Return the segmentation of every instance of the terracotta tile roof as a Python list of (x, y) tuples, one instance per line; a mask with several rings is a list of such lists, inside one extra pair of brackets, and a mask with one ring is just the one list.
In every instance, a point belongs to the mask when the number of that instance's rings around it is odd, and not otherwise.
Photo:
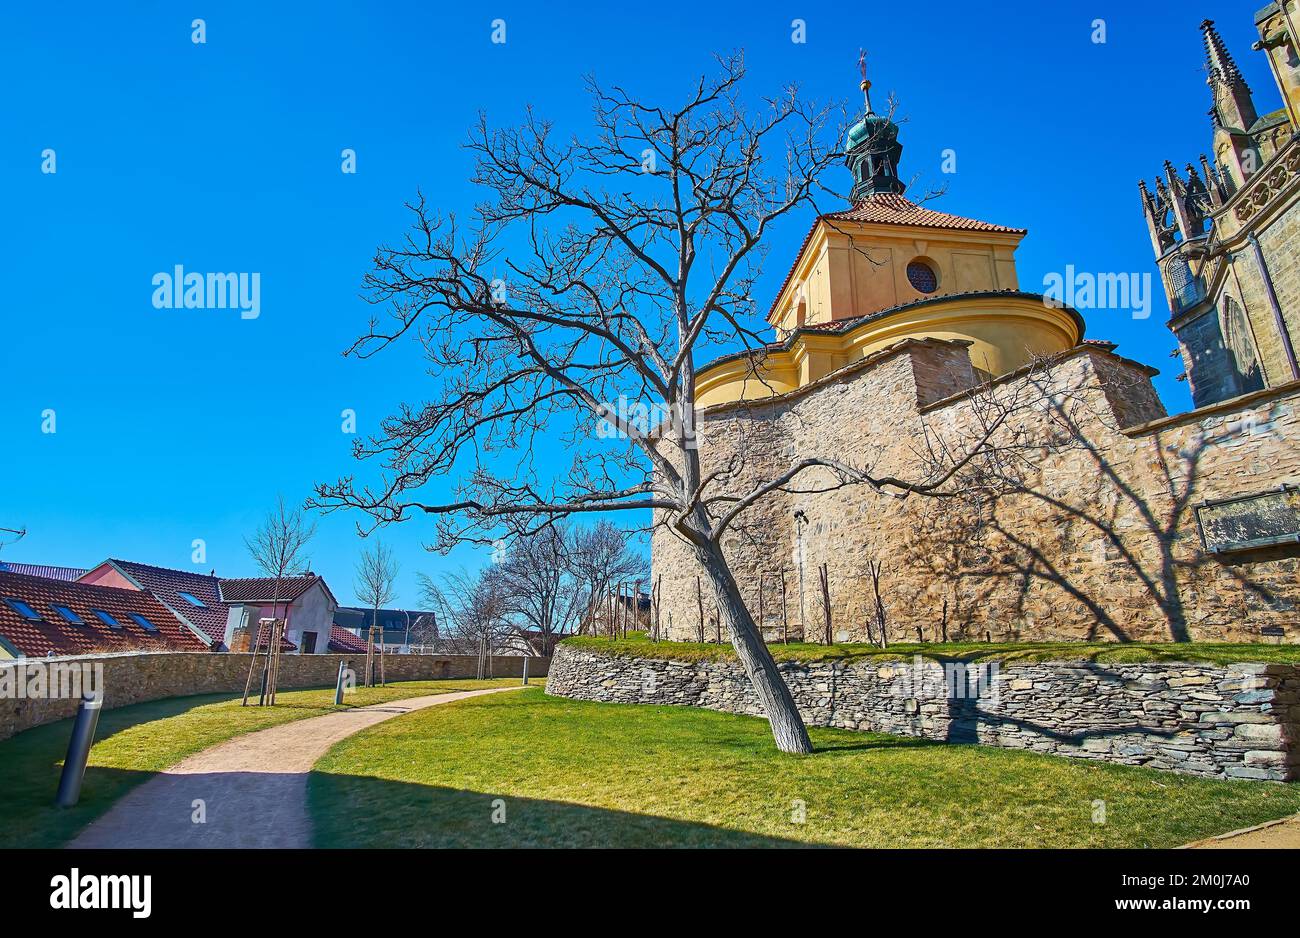
[[(207, 646), (150, 594), (135, 590), (91, 585), (0, 571), (0, 637), (18, 653), (31, 657), (145, 650), (206, 651)], [(40, 616), (40, 622), (29, 621), (3, 599), (21, 600)], [(81, 620), (81, 624), (70, 623), (52, 606), (56, 604), (67, 607)], [(121, 629), (113, 629), (94, 614), (93, 609), (103, 610), (121, 625)], [(158, 629), (151, 633), (130, 617), (130, 613), (140, 614)]]
[(337, 626), (332, 626), (330, 637), (328, 644), (329, 650), (338, 653), (359, 653), (364, 654), (366, 650), (366, 642), (350, 632)]
[(83, 568), (76, 568), (56, 566), (6, 562), (0, 561), (0, 572), (11, 572), (25, 575), (42, 577), (66, 581), (74, 581), (78, 579), (88, 571)]
[(843, 220), (875, 224), (892, 224), (935, 228), (1025, 234), (1027, 230), (995, 224), (938, 211), (921, 206), (898, 194), (882, 193), (866, 197), (849, 209), (824, 215), (822, 219)]
[(1007, 227), (937, 211), (920, 206), (899, 194), (881, 193), (865, 197), (849, 209), (820, 215), (810, 227), (795, 255), (792, 265), (774, 296), (768, 315), (770, 319), (782, 294), (792, 279), (795, 271), (819, 224), (823, 221), (844, 220), (867, 224), (890, 224), (954, 230), (965, 230), (1003, 233), (1026, 234), (1028, 229)]
[(228, 603), (250, 603), (271, 602), (277, 599), (282, 602), (292, 602), (302, 595), (321, 578), (314, 574), (291, 576), (279, 580), (277, 596), (277, 581), (274, 577), (221, 579), (220, 584), (222, 598)]
[[(224, 642), (228, 610), (221, 598), (218, 588), (219, 580), (214, 575), (164, 568), (140, 563), (113, 559), (109, 562), (168, 607), (178, 616), (206, 636), (210, 641)], [(204, 604), (198, 608), (181, 596), (182, 592), (188, 593)]]

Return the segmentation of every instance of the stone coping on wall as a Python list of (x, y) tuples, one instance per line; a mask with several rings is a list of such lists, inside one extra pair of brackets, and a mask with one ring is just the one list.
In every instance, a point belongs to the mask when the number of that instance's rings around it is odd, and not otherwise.
[[(919, 657), (914, 660), (784, 661), (777, 663), (808, 725), (888, 733), (955, 743), (974, 743), (1161, 769), (1206, 777), (1290, 781), (1300, 776), (1300, 665), (1244, 663), (1219, 665), (1189, 662), (1102, 663), (1087, 661), (1011, 662), (938, 661)], [(553, 659), (547, 684), (548, 694), (595, 701), (693, 706), (762, 717), (759, 704), (738, 660), (687, 661), (614, 653), (561, 643)]]
[(1262, 404), (1285, 399), (1300, 397), (1300, 379), (1205, 405), (1199, 408), (1122, 428), (1122, 432), (1132, 438), (1234, 412), (1257, 408)]

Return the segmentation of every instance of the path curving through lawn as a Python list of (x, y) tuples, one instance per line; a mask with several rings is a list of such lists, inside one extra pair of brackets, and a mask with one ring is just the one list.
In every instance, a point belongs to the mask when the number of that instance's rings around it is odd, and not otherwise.
[(453, 701), (515, 689), (508, 687), (430, 695), (353, 709), (288, 723), (240, 736), (193, 755), (134, 789), (70, 843), (70, 848), (310, 848), (312, 828), (306, 802), (308, 773), (334, 744), (355, 733), (402, 714)]

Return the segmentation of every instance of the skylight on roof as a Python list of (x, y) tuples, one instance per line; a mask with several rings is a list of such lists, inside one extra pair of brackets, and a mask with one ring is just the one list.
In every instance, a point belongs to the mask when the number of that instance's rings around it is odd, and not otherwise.
[(76, 625), (85, 625), (84, 620), (75, 612), (69, 607), (57, 604), (51, 604), (51, 608), (69, 623)]
[(196, 607), (201, 608), (206, 608), (205, 604), (195, 596), (189, 592), (179, 591), (178, 595), (187, 602)]
[(144, 616), (138, 613), (131, 612), (127, 615), (134, 621), (147, 631), (152, 632), (157, 632), (158, 628)]
[(8, 606), (21, 616), (29, 621), (38, 622), (42, 621), (41, 616), (29, 605), (24, 601), (14, 598), (5, 598), (4, 601)]
[(91, 612), (111, 629), (121, 629), (122, 627), (118, 621), (114, 617), (104, 610), (92, 608)]

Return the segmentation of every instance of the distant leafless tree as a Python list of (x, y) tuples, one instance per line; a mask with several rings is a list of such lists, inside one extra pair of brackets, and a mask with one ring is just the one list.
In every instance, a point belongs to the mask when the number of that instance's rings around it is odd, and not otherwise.
[[(793, 86), (751, 107), (742, 99), (743, 58), (722, 58), (719, 75), (694, 82), (683, 105), (664, 108), (589, 80), (595, 128), (589, 139), (563, 137), (530, 111), (520, 127), (496, 127), (481, 117), (467, 145), (478, 161), (475, 181), (488, 191), (469, 223), (432, 211), (421, 194), (410, 206), (414, 227), (398, 245), (380, 247), (366, 282), (371, 303), (388, 307), (388, 323), (376, 317), (349, 353), (367, 358), (408, 333), (420, 344), (436, 380), (430, 401), (401, 407), (373, 438), (356, 442), (356, 457), (380, 459), (384, 478), (373, 486), (349, 477), (318, 486), (313, 504), (325, 510), (358, 509), (376, 526), (423, 514), (435, 519), (439, 549), (539, 531), (574, 515), (630, 510), (646, 513), (689, 547), (716, 599), (723, 624), (783, 751), (808, 753), (812, 747), (794, 701), (743, 598), (721, 544), (747, 510), (773, 493), (860, 485), (899, 496), (939, 494), (987, 448), (1001, 421), (952, 450), (942, 471), (907, 477), (876, 471), (870, 452), (855, 464), (813, 454), (775, 471), (756, 484), (738, 484), (737, 465), (706, 471), (696, 446), (697, 361), (723, 350), (751, 350), (756, 368), (768, 340), (752, 299), (773, 225), (800, 209), (817, 214), (822, 172), (843, 157), (837, 110), (807, 102)], [(549, 463), (557, 446), (569, 457), (569, 469), (555, 475)], [(442, 497), (441, 481), (452, 472), (461, 476), (451, 497)], [(421, 490), (437, 480), (438, 498)]]
[(375, 624), (378, 624), (378, 610), (395, 600), (395, 583), (400, 569), (400, 565), (387, 545), (377, 543), (371, 548), (363, 550), (357, 564), (354, 585), (354, 591), (359, 601), (373, 609)]
[(510, 545), (495, 574), (506, 605), (507, 624), (513, 631), (520, 647), (540, 655), (549, 654), (557, 636), (571, 630), (580, 615), (586, 597), (581, 583), (573, 576), (568, 561), (572, 546), (571, 536), (564, 527), (556, 525), (518, 539)]
[(618, 583), (648, 582), (648, 574), (644, 560), (629, 549), (629, 533), (607, 520), (603, 519), (590, 527), (576, 528), (571, 535), (567, 564), (572, 575), (582, 591), (582, 615), (590, 614), (596, 607), (601, 597), (606, 596)]
[[(285, 578), (301, 572), (307, 568), (306, 546), (314, 536), (316, 528), (315, 523), (307, 520), (301, 511), (289, 508), (280, 495), (276, 508), (270, 511), (252, 537), (245, 539), (246, 548), (262, 573), (275, 581), (272, 593), (272, 620), (278, 620), (282, 585)], [(270, 688), (267, 698), (272, 704), (275, 700), (274, 679), (271, 675), (273, 654), (278, 662), (278, 645), (275, 640), (276, 627), (272, 627), (266, 636), (267, 656), (264, 666), (264, 686)], [(247, 704), (258, 651), (262, 643), (260, 623), (253, 624), (253, 652), (243, 697), (243, 705)]]
[(425, 575), (420, 576), (424, 603), (437, 611), (441, 624), (440, 637), (455, 647), (457, 653), (471, 654), (484, 645), (491, 655), (505, 649), (513, 631), (508, 622), (508, 606), (504, 590), (489, 566), (478, 572), (457, 571), (444, 574), (437, 581)]

